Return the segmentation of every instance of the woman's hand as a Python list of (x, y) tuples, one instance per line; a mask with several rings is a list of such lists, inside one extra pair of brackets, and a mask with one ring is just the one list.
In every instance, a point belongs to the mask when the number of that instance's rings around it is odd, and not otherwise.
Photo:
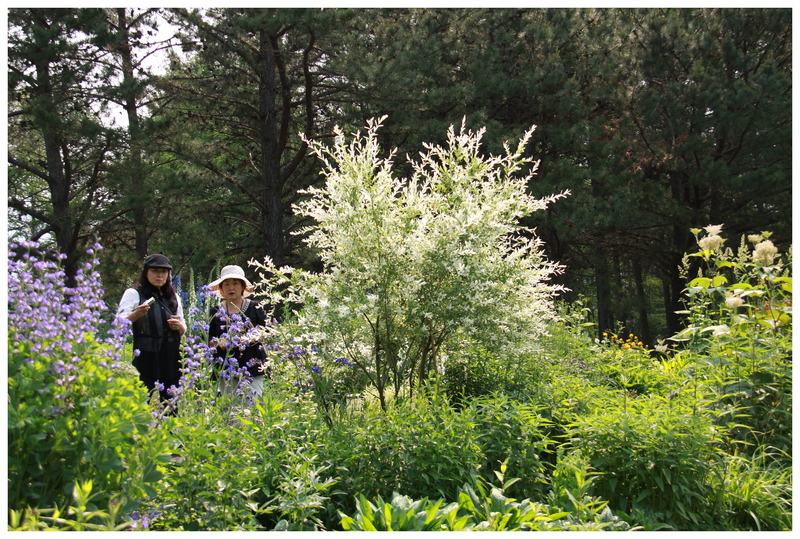
[(177, 315), (174, 315), (168, 319), (168, 324), (171, 330), (175, 331), (182, 335), (184, 331), (184, 327)]
[(131, 322), (135, 321), (144, 316), (145, 316), (150, 309), (150, 305), (144, 303), (141, 304), (129, 315), (127, 317)]

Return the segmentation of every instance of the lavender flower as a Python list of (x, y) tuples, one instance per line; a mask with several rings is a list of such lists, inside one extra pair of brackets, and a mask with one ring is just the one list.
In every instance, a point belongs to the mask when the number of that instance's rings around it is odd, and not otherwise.
[[(103, 289), (98, 270), (99, 260), (95, 258), (79, 265), (74, 278), (75, 286), (67, 286), (67, 276), (58, 263), (66, 258), (64, 254), (41, 253), (39, 243), (26, 241), (18, 244), (10, 243), (8, 287), (8, 320), (13, 352), (25, 355), (27, 364), (42, 361), (49, 364), (48, 372), (54, 376), (53, 387), (58, 387), (61, 395), (69, 395), (69, 386), (78, 379), (74, 374), (82, 361), (81, 357), (92, 346), (92, 335), (101, 344), (108, 344), (108, 359), (119, 360), (125, 340), (125, 322), (116, 322), (106, 339), (99, 335), (98, 326), (108, 308), (102, 299)], [(95, 255), (103, 249), (98, 243), (86, 250), (88, 254)], [(69, 362), (64, 361), (65, 354), (72, 356)]]

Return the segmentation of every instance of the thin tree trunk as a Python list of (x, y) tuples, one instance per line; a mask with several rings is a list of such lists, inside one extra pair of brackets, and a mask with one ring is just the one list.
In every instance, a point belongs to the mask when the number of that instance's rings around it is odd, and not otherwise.
[(594, 263), (597, 306), (598, 314), (598, 331), (601, 336), (604, 331), (613, 330), (613, 319), (609, 304), (610, 302), (610, 287), (606, 257), (601, 248), (596, 247), (595, 252), (595, 265)]
[(632, 268), (634, 276), (638, 306), (639, 324), (639, 331), (641, 340), (650, 346), (652, 343), (652, 337), (648, 318), (647, 305), (647, 298), (645, 293), (643, 276), (642, 271), (641, 264), (638, 258), (634, 257), (632, 263)]
[(133, 62), (131, 46), (129, 36), (129, 24), (126, 8), (117, 8), (119, 31), (123, 38), (118, 50), (120, 55), (122, 65), (123, 87), (125, 92), (124, 105), (128, 121), (128, 131), (130, 139), (130, 161), (129, 192), (133, 197), (133, 205), (132, 209), (134, 225), (135, 243), (135, 250), (138, 257), (143, 260), (148, 254), (148, 225), (146, 209), (147, 191), (145, 187), (145, 174), (141, 152), (141, 146), (142, 138), (136, 98), (136, 87), (133, 69)]
[(260, 76), (259, 99), (261, 150), (261, 178), (263, 187), (262, 196), (264, 211), (262, 215), (262, 232), (264, 236), (264, 246), (266, 253), (279, 268), (284, 264), (283, 228), (282, 223), (282, 186), (280, 170), (280, 155), (278, 145), (277, 120), (275, 110), (276, 99), (275, 56), (270, 35), (263, 29), (260, 34)]

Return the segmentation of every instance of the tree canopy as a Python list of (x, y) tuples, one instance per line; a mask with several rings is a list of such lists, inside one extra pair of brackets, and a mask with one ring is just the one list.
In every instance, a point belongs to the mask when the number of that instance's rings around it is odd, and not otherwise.
[[(98, 239), (104, 246), (104, 280), (111, 303), (132, 280), (145, 253), (165, 252), (185, 279), (190, 267), (202, 281), (221, 263), (244, 264), (253, 257), (320, 271), (324, 263), (295, 233), (313, 222), (292, 210), (322, 178), (322, 165), (305, 140), (332, 140), (335, 125), (350, 133), (371, 118), (387, 117), (378, 135), (380, 146), (414, 157), (424, 143), (442, 144), (451, 125), (484, 132), (481, 142), (485, 154), (501, 154), (503, 141), (514, 140), (535, 125), (524, 156), (541, 163), (526, 187), (538, 199), (569, 189), (571, 197), (520, 220), (520, 225), (536, 230), (547, 258), (566, 266), (556, 283), (571, 289), (565, 299), (584, 297), (600, 330), (623, 328), (650, 341), (680, 329), (680, 258), (694, 243), (690, 229), (722, 224), (729, 236), (769, 230), (782, 250), (791, 244), (792, 15), (790, 9), (487, 9), (246, 9), (10, 8), (8, 20), (9, 236), (47, 243), (67, 254), (66, 271), (74, 272), (85, 248)], [(159, 48), (166, 52), (157, 71), (148, 62)], [(411, 177), (410, 161), (397, 159), (400, 176)]]

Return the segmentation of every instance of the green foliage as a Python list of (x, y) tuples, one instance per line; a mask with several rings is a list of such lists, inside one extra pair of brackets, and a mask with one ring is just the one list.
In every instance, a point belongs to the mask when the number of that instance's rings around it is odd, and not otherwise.
[(792, 473), (791, 464), (785, 464), (791, 458), (787, 455), (776, 455), (768, 448), (762, 448), (755, 451), (755, 456), (739, 455), (726, 455), (720, 466), (714, 468), (714, 482), (717, 495), (716, 510), (722, 513), (731, 528), (743, 530), (792, 530)]
[(328, 466), (316, 467), (311, 466), (316, 457), (306, 457), (301, 453), (294, 455), (289, 455), (289, 462), (283, 464), (283, 468), (280, 473), (281, 477), (276, 489), (277, 495), (267, 504), (259, 509), (259, 513), (276, 513), (282, 518), (273, 530), (280, 531), (311, 531), (324, 530), (325, 526), (317, 515), (325, 507), (325, 503), (329, 498), (323, 495), (337, 482), (333, 479), (323, 479), (320, 474), (326, 470)]
[(541, 417), (534, 406), (520, 403), (502, 394), (491, 397), (478, 398), (471, 400), (469, 409), (465, 410), (474, 424), (473, 431), (483, 456), (484, 462), (480, 469), (480, 477), (488, 481), (493, 480), (503, 466), (511, 466), (521, 478), (508, 493), (529, 496), (539, 495), (543, 497), (549, 479), (548, 460), (548, 453), (553, 450), (554, 441), (549, 438), (550, 423)]
[[(527, 499), (520, 501), (506, 496), (505, 492), (517, 479), (504, 480), (507, 466), (503, 465), (495, 475), (501, 486), (496, 487), (481, 478), (474, 485), (466, 484), (459, 490), (457, 501), (443, 506), (444, 500), (429, 501), (427, 497), (415, 501), (410, 497), (394, 493), (388, 503), (381, 496), (377, 496), (375, 505), (362, 495), (357, 498), (355, 515), (351, 517), (341, 512), (341, 525), (345, 530), (362, 531), (531, 531), (576, 530), (586, 531), (616, 528), (627, 529), (627, 525), (612, 516), (607, 510), (601, 514), (592, 506), (584, 506), (580, 515), (554, 510), (545, 505), (535, 503)], [(603, 508), (606, 504), (596, 503), (597, 507)]]
[(550, 485), (551, 489), (547, 497), (552, 507), (560, 509), (580, 518), (591, 518), (600, 512), (604, 519), (619, 520), (613, 518), (606, 502), (601, 501), (598, 497), (590, 497), (592, 485), (600, 474), (592, 471), (588, 460), (579, 449), (568, 453), (563, 450), (559, 451), (557, 463), (553, 471)]
[(497, 393), (503, 393), (524, 400), (532, 385), (536, 384), (544, 376), (542, 361), (534, 354), (508, 354), (490, 350), (484, 346), (474, 343), (464, 342), (461, 346), (448, 349), (443, 362), (444, 372), (439, 378), (439, 384), (454, 406), (464, 406), (475, 398), (487, 396)]
[(720, 420), (729, 423), (738, 423), (732, 443), (743, 444), (754, 448), (763, 444), (787, 452), (791, 450), (792, 322), (792, 304), (791, 252), (784, 258), (770, 240), (768, 231), (748, 236), (749, 247), (744, 237), (736, 252), (722, 247), (725, 240), (719, 235), (722, 225), (705, 227), (706, 234), (700, 238), (701, 230), (693, 230), (701, 250), (684, 258), (685, 268), (693, 261), (702, 263), (698, 276), (690, 281), (686, 290), (688, 323), (686, 329), (672, 338), (685, 347), (665, 364), (668, 368), (683, 371), (689, 378), (695, 392), (710, 400), (721, 413)]
[[(270, 340), (274, 374), (259, 399), (222, 399), (210, 379), (205, 335), (186, 335), (184, 351), (187, 375), (178, 396), (176, 415), (160, 418), (146, 403), (146, 395), (133, 370), (104, 364), (109, 347), (96, 341), (91, 326), (77, 323), (94, 317), (63, 318), (65, 313), (82, 313), (70, 292), (52, 296), (37, 288), (48, 271), (32, 272), (40, 263), (10, 262), (9, 401), (9, 523), (12, 530), (102, 530), (125, 529), (188, 530), (659, 530), (786, 530), (792, 528), (791, 411), (791, 324), (791, 275), (785, 262), (764, 245), (759, 249), (729, 253), (714, 247), (689, 258), (706, 264), (687, 290), (690, 329), (677, 337), (680, 347), (661, 346), (647, 354), (631, 336), (594, 340), (586, 334), (583, 318), (563, 314), (533, 354), (511, 355), (484, 346), (448, 348), (443, 380), (449, 384), (447, 392), (431, 384), (422, 391), (392, 400), (384, 411), (372, 393), (359, 391), (352, 370), (331, 347), (322, 352), (315, 329), (287, 323), (287, 341)], [(468, 353), (487, 368), (469, 365), (477, 383), (458, 393), (457, 351)], [(52, 325), (59, 340), (40, 331)], [(764, 233), (750, 240), (756, 247), (765, 241)], [(477, 385), (480, 380), (495, 390), (490, 394)], [(505, 479), (512, 466), (519, 479)]]
[(319, 413), (330, 426), (342, 421), (349, 414), (349, 403), (360, 399), (367, 385), (367, 378), (363, 372), (347, 359), (346, 351), (327, 346), (318, 346), (304, 330), (301, 326), (289, 321), (282, 323), (278, 328), (266, 327), (260, 341), (266, 344), (265, 349), (270, 370), (273, 386), (280, 387), (285, 391), (310, 400), (315, 404)]
[(425, 498), (416, 500), (394, 492), (390, 501), (386, 502), (380, 495), (376, 496), (374, 505), (363, 494), (359, 495), (356, 501), (356, 513), (351, 517), (341, 513), (341, 526), (346, 531), (458, 531), (463, 530), (468, 517), (455, 518), (454, 514), (457, 510), (457, 504), (452, 504), (442, 507), (443, 499), (432, 502)]
[(678, 529), (695, 529), (715, 522), (708, 500), (712, 494), (710, 474), (718, 453), (714, 446), (719, 435), (713, 427), (710, 417), (693, 413), (691, 399), (672, 400), (654, 395), (631, 398), (623, 393), (622, 398), (606, 401), (596, 401), (588, 414), (576, 417), (569, 432), (571, 446), (583, 453), (594, 469), (601, 473), (594, 485), (593, 493), (608, 501), (611, 507), (627, 513), (634, 507), (649, 507), (666, 523)]
[(81, 483), (76, 481), (73, 489), (72, 498), (74, 505), (70, 505), (66, 511), (62, 512), (58, 508), (48, 509), (25, 509), (21, 511), (10, 509), (9, 514), (9, 531), (120, 531), (133, 526), (131, 521), (119, 523), (121, 519), (118, 514), (123, 504), (111, 501), (108, 505), (108, 511), (96, 509), (92, 499), (97, 497), (98, 493), (92, 494), (92, 480)]
[(186, 404), (188, 410), (179, 410), (178, 416), (165, 419), (165, 426), (173, 433), (176, 455), (161, 485), (157, 498), (151, 502), (154, 507), (168, 508), (151, 528), (161, 530), (221, 530), (306, 529), (323, 527), (315, 515), (323, 509), (324, 493), (334, 482), (329, 478), (322, 478), (325, 466), (315, 466), (313, 453), (307, 456), (302, 451), (315, 445), (316, 431), (320, 426), (318, 417), (304, 402), (290, 403), (287, 395), (267, 387), (262, 398), (252, 404), (217, 402), (215, 394), (191, 393)]
[(483, 461), (474, 430), (474, 422), (470, 414), (454, 411), (440, 395), (432, 394), (398, 402), (384, 412), (368, 407), (345, 423), (341, 423), (327, 435), (324, 456), (340, 479), (338, 486), (344, 493), (361, 493), (370, 498), (378, 495), (387, 497), (396, 491), (417, 498), (453, 497), (460, 486), (478, 473)]
[[(164, 432), (150, 427), (152, 419), (145, 389), (138, 380), (120, 376), (105, 364), (100, 346), (90, 339), (80, 350), (75, 350), (82, 358), (82, 364), (72, 383), (54, 392), (55, 379), (49, 366), (41, 361), (27, 361), (36, 355), (33, 342), (19, 342), (9, 350), (8, 418), (9, 466), (9, 504), (11, 508), (24, 506), (39, 507), (64, 506), (71, 495), (75, 481), (92, 481), (95, 492), (91, 502), (100, 507), (124, 497), (123, 510), (131, 510), (143, 498), (155, 494), (154, 484), (161, 480), (168, 446)], [(13, 330), (9, 342), (14, 342)]]
[(163, 514), (151, 526), (151, 530), (255, 530), (260, 526), (255, 514), (256, 507), (264, 501), (262, 489), (269, 490), (271, 475), (277, 473), (268, 466), (275, 464), (271, 459), (264, 462), (257, 452), (258, 447), (248, 441), (229, 419), (229, 413), (209, 411), (205, 414), (192, 414), (190, 422), (184, 423), (177, 419), (167, 419), (163, 426), (176, 434), (176, 454), (164, 479), (159, 486), (158, 498), (151, 503), (164, 509)]

